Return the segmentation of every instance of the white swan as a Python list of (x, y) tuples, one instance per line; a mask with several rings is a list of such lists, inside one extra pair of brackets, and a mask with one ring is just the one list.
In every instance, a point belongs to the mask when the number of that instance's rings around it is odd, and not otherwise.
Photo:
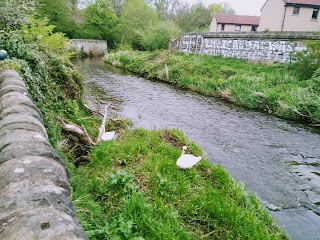
[(180, 157), (178, 159), (176, 163), (177, 167), (181, 168), (182, 169), (191, 168), (203, 158), (200, 156), (197, 157), (190, 154), (185, 154), (186, 149), (187, 151), (187, 146), (183, 146), (182, 149), (182, 153)]
[(116, 132), (112, 131), (113, 132), (106, 132), (101, 136), (101, 140), (103, 141), (107, 141), (112, 140), (115, 138)]

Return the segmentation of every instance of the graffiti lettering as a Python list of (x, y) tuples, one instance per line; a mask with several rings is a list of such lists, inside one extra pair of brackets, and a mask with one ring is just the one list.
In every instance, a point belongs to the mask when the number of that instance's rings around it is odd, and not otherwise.
[(231, 39), (224, 39), (216, 38), (204, 37), (200, 34), (186, 34), (179, 39), (181, 44), (177, 44), (176, 47), (179, 51), (191, 53), (194, 52), (208, 55), (228, 57), (235, 58), (239, 58), (253, 60), (258, 60), (276, 62), (290, 62), (290, 54), (297, 51), (298, 48), (294, 42), (285, 41), (283, 40), (279, 41), (271, 40), (253, 40)]

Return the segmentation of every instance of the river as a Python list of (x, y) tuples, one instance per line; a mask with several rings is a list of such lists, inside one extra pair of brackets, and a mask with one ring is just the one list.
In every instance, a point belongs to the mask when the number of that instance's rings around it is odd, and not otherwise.
[(294, 240), (315, 240), (320, 238), (320, 131), (310, 127), (276, 118), (263, 113), (243, 109), (211, 97), (207, 97), (177, 88), (164, 82), (146, 80), (106, 64), (100, 59), (77, 59), (73, 61), (85, 77), (85, 99), (92, 108), (102, 108), (107, 103), (112, 103), (113, 112), (118, 114), (122, 117), (131, 118), (135, 127), (154, 128), (177, 128), (184, 131), (188, 137), (202, 147), (210, 162), (215, 165), (220, 164), (236, 179), (244, 183), (247, 190), (256, 194), (259, 199), (270, 211), (279, 224), (290, 236)]

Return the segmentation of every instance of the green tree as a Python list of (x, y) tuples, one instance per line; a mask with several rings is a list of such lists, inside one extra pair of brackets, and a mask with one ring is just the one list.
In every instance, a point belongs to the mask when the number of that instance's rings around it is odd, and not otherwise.
[(48, 50), (67, 56), (70, 56), (66, 51), (68, 44), (67, 40), (63, 33), (60, 32), (54, 33), (55, 26), (51, 25), (48, 25), (48, 19), (35, 19), (33, 16), (28, 18), (29, 23), (21, 27), (21, 33), (26, 43), (37, 43), (39, 47), (42, 47)]
[(168, 18), (169, 12), (172, 2), (172, 0), (154, 0), (154, 5), (160, 19), (164, 20)]
[(148, 26), (140, 35), (141, 40), (141, 44), (144, 49), (149, 51), (153, 51), (159, 49), (168, 49), (168, 45), (170, 40), (174, 38), (176, 38), (181, 34), (181, 30), (171, 21), (162, 21), (157, 24), (153, 24)]
[(124, 42), (130, 44), (135, 48), (141, 48), (140, 40), (139, 36), (139, 32), (143, 32), (149, 24), (155, 24), (159, 22), (159, 19), (156, 12), (151, 8), (142, 0), (128, 0), (120, 18), (119, 32), (119, 36), (122, 43)]
[(118, 18), (111, 8), (108, 2), (104, 0), (96, 0), (87, 6), (83, 11), (83, 23), (82, 27), (83, 33), (82, 37), (92, 39), (107, 40), (111, 47), (114, 43), (115, 35), (115, 30), (118, 23)]
[(222, 13), (222, 8), (220, 4), (216, 3), (213, 3), (208, 6), (208, 7), (210, 11), (210, 16), (212, 17), (216, 14)]
[(156, 11), (158, 15), (161, 20), (171, 20), (175, 21), (180, 14), (186, 10), (189, 10), (190, 8), (188, 3), (184, 3), (180, 0), (145, 0), (146, 3)]
[(208, 7), (210, 11), (210, 15), (212, 19), (215, 14), (226, 14), (233, 15), (235, 14), (235, 10), (227, 3), (213, 3), (208, 6)]
[(210, 9), (205, 6), (201, 3), (199, 3), (191, 6), (191, 8), (189, 12), (180, 19), (179, 25), (182, 30), (186, 32), (191, 32), (202, 31), (206, 30), (209, 26), (211, 22), (212, 17), (211, 19)]
[(45, 17), (49, 19), (49, 24), (52, 25), (56, 26), (55, 31), (56, 32), (62, 32), (66, 34), (69, 38), (73, 38), (76, 34), (77, 28), (74, 18), (76, 9), (75, 8), (75, 1), (69, 0), (36, 0), (39, 2), (40, 6), (40, 13), (42, 17)]
[(120, 17), (123, 10), (125, 6), (126, 2), (126, 0), (108, 0), (113, 10), (116, 14), (119, 18)]
[(223, 2), (225, 3), (222, 3), (220, 4), (221, 8), (221, 13), (226, 14), (233, 15), (235, 14), (235, 10), (231, 7), (229, 3)]
[(180, 23), (182, 18), (188, 14), (190, 10), (190, 7), (188, 3), (184, 3), (178, 0), (173, 0), (171, 4), (170, 11), (169, 9), (168, 19), (173, 21), (176, 25), (180, 25), (178, 24)]
[(201, 3), (197, 3), (197, 4), (192, 5), (188, 11), (180, 18), (178, 23), (180, 28), (184, 31), (186, 32), (207, 31), (208, 31), (213, 15), (218, 13), (229, 14), (234, 14), (235, 12), (229, 4), (225, 3), (218, 4), (216, 3), (210, 4), (208, 7)]

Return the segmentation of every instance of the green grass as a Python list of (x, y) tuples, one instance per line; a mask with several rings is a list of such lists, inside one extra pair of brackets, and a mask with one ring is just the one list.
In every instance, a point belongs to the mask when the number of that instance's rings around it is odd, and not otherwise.
[(196, 155), (203, 155), (201, 149), (193, 143), (188, 141), (184, 134), (177, 130), (154, 130), (136, 129), (121, 132), (120, 136), (116, 141), (102, 142), (91, 151), (92, 160), (89, 165), (76, 168), (71, 179), (73, 190), (73, 200), (82, 224), (90, 239), (188, 239), (287, 239), (286, 235), (279, 229), (265, 209), (261, 207), (255, 196), (246, 194), (242, 185), (229, 176), (221, 166), (213, 166), (205, 158), (192, 169), (182, 170), (176, 167), (175, 162), (180, 155), (182, 145), (187, 145), (190, 152)]
[[(267, 112), (276, 116), (288, 119), (303, 121), (311, 123), (320, 123), (320, 76), (304, 80), (300, 79), (291, 65), (276, 64), (268, 65), (248, 62), (243, 60), (227, 58), (178, 53), (168, 51), (145, 52), (133, 51), (119, 51), (119, 52), (108, 54), (105, 61), (117, 66), (139, 74), (146, 78), (164, 80), (183, 88), (189, 89), (210, 96), (217, 96), (232, 102), (238, 105)], [(166, 74), (165, 67), (167, 65), (169, 72), (169, 79)]]

